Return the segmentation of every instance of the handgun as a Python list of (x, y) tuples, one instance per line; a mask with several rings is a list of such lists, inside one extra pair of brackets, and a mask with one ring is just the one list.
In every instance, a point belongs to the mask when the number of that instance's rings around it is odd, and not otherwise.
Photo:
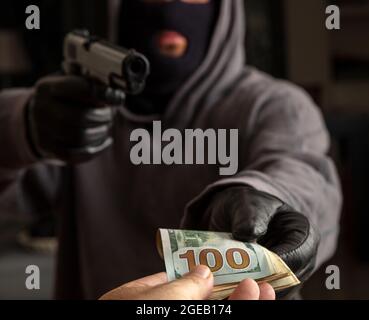
[(104, 88), (103, 97), (106, 101), (116, 100), (116, 92), (123, 92), (123, 94), (136, 95), (142, 92), (145, 86), (146, 81), (150, 71), (150, 65), (148, 60), (143, 54), (139, 53), (133, 49), (126, 49), (112, 44), (95, 36), (91, 36), (87, 30), (77, 30), (67, 34), (64, 40), (64, 60), (62, 66), (65, 73), (86, 77), (100, 84), (100, 88)]

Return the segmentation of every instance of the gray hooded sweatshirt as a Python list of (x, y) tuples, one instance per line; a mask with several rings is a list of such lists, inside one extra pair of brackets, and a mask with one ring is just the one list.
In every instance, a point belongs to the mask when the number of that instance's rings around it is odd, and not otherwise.
[[(206, 57), (201, 65), (172, 99), (164, 115), (148, 117), (135, 116), (123, 108), (117, 117), (113, 131), (114, 145), (94, 160), (81, 165), (61, 167), (37, 161), (31, 152), (26, 138), (23, 111), (33, 89), (18, 89), (2, 91), (0, 98), (0, 213), (15, 214), (30, 214), (53, 211), (59, 217), (56, 298), (96, 298), (111, 289), (136, 278), (164, 270), (164, 265), (156, 251), (155, 234), (159, 227), (178, 228), (189, 206), (204, 205), (207, 198), (218, 188), (236, 184), (246, 185), (274, 195), (307, 216), (320, 229), (321, 241), (318, 252), (317, 267), (329, 258), (334, 251), (338, 232), (341, 197), (339, 184), (333, 162), (326, 156), (329, 145), (329, 139), (321, 114), (307, 94), (293, 84), (275, 79), (244, 64), (244, 9), (242, 0), (222, 0), (220, 15)], [(239, 129), (239, 170), (234, 176), (221, 177), (218, 165), (133, 165), (130, 160), (130, 134), (135, 128), (149, 127), (154, 119), (161, 120), (164, 128)]]

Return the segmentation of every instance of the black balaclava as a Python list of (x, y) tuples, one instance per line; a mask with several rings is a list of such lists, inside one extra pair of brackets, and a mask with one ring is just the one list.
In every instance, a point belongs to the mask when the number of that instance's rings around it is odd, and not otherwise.
[[(119, 44), (127, 48), (133, 48), (147, 56), (151, 64), (151, 73), (144, 91), (139, 97), (128, 97), (128, 105), (133, 112), (136, 106), (138, 113), (152, 113), (163, 112), (170, 98), (179, 88), (194, 72), (200, 65), (205, 57), (218, 13), (218, 0), (211, 0), (207, 1), (201, 0), (122, 0), (122, 5), (120, 17), (120, 29)], [(182, 37), (182, 45), (185, 38), (186, 48), (182, 55), (174, 57), (161, 51), (159, 43), (169, 44), (165, 39), (172, 39), (173, 32)], [(166, 36), (163, 41), (163, 31)]]

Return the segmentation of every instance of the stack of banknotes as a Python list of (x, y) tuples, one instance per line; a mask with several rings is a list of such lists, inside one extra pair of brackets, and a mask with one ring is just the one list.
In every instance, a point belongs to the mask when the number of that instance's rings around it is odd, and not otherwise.
[(180, 278), (185, 274), (199, 264), (207, 265), (213, 273), (214, 277), (214, 288), (210, 299), (215, 300), (227, 299), (241, 281), (247, 278), (253, 279), (259, 283), (268, 282), (277, 291), (298, 285), (300, 281), (278, 255), (255, 243), (247, 243), (234, 240), (232, 234), (202, 231), (159, 229), (157, 240), (157, 245), (159, 253), (164, 260), (169, 282)]

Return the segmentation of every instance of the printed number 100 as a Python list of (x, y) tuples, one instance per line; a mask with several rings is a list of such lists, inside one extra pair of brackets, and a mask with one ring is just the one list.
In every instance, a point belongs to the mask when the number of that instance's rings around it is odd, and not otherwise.
[[(246, 250), (239, 248), (231, 248), (226, 251), (225, 257), (227, 264), (232, 268), (237, 270), (244, 269), (248, 267), (250, 263), (250, 259), (249, 255)], [(216, 249), (202, 249), (199, 253), (199, 261), (201, 265), (205, 265), (209, 267), (212, 272), (216, 272), (222, 268), (224, 264), (224, 260), (222, 255), (220, 251)], [(182, 259), (186, 259), (190, 272), (196, 266), (195, 251), (193, 250), (189, 250), (184, 253), (178, 256)], [(209, 255), (212, 255), (214, 259), (214, 265), (210, 266), (208, 258)], [(235, 254), (237, 254), (241, 257), (240, 261), (236, 261)]]

